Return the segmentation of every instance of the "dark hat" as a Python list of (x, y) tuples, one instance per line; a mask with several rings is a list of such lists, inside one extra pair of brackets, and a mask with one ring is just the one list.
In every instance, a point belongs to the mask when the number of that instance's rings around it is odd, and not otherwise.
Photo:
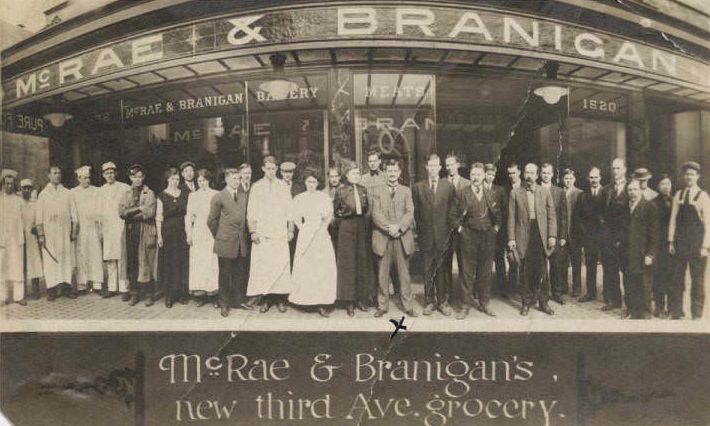
[(650, 180), (652, 177), (652, 175), (648, 169), (644, 168), (637, 168), (632, 174), (632, 178), (638, 180)]
[(187, 167), (189, 166), (193, 168), (193, 170), (196, 166), (194, 165), (196, 164), (191, 161), (185, 161), (179, 165), (179, 170), (181, 171)]
[(137, 163), (132, 165), (128, 168), (129, 172), (130, 173), (134, 173), (138, 171), (140, 171), (144, 173), (145, 174), (146, 172), (144, 167), (140, 164)]
[(683, 163), (681, 167), (681, 170), (685, 171), (688, 169), (692, 169), (698, 172), (698, 174), (701, 170), (701, 168), (700, 164), (694, 161), (689, 161), (684, 163)]

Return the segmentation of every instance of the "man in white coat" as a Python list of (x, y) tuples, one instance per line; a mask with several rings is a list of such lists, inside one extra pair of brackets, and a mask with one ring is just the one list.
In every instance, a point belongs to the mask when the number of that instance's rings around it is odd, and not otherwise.
[(60, 166), (50, 166), (48, 170), (48, 184), (40, 193), (38, 197), (36, 216), (36, 226), (39, 243), (43, 251), (43, 268), (47, 287), (48, 301), (54, 300), (63, 293), (66, 297), (74, 299), (78, 296), (70, 284), (72, 276), (74, 261), (73, 245), (72, 241), (76, 239), (78, 231), (76, 214), (71, 207), (71, 200), (70, 191), (61, 184), (62, 172)]
[(99, 190), (96, 186), (91, 185), (91, 167), (83, 166), (76, 170), (76, 176), (79, 184), (71, 190), (72, 206), (79, 224), (78, 237), (75, 244), (77, 273), (76, 278), (77, 286), (80, 293), (87, 293), (100, 290), (103, 284), (103, 260), (101, 242), (101, 225), (103, 213)]
[(22, 305), (26, 305), (24, 287), (24, 230), (22, 222), (23, 204), (21, 198), (15, 194), (15, 186), (17, 171), (5, 169), (0, 172), (0, 182), (2, 182), (2, 191), (0, 195), (0, 283), (6, 305), (15, 302)]
[(106, 278), (105, 289), (102, 295), (103, 298), (109, 298), (121, 293), (128, 295), (128, 286), (124, 234), (125, 223), (119, 214), (119, 204), (124, 194), (130, 190), (130, 186), (116, 180), (116, 165), (112, 162), (107, 162), (102, 165), (102, 174), (106, 182), (99, 190), (101, 196), (103, 209), (102, 216), (103, 261), (106, 272)]
[(23, 203), (23, 221), (25, 241), (25, 291), (28, 296), (37, 299), (44, 291), (42, 281), (43, 274), (42, 267), (42, 259), (35, 229), (37, 196), (34, 187), (32, 179), (26, 178), (20, 182), (21, 195)]
[(294, 236), (294, 225), (290, 217), (292, 199), (288, 186), (281, 180), (276, 177), (278, 166), (273, 156), (266, 156), (263, 161), (262, 170), (266, 176), (252, 185), (247, 210), (247, 220), (252, 242), (249, 282), (247, 288), (247, 297), (262, 296), (261, 312), (265, 314), (275, 303), (281, 313), (286, 311), (286, 299), (291, 289), (291, 279), (289, 245)]

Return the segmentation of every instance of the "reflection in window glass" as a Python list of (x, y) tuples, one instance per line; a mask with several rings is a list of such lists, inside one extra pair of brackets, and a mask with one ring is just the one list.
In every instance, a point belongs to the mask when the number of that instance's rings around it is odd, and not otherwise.
[(436, 144), (436, 118), (434, 104), (434, 77), (430, 75), (393, 73), (389, 74), (371, 74), (355, 74), (354, 79), (355, 130), (356, 146), (360, 153), (363, 168), (366, 167), (366, 153), (371, 150), (378, 150), (383, 153), (383, 158), (398, 158), (402, 160), (403, 172), (401, 181), (408, 186), (424, 175), (424, 160), (429, 153), (434, 152)]

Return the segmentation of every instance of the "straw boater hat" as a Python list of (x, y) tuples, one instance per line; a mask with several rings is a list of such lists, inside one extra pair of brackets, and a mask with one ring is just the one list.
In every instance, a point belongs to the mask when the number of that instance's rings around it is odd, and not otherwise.
[(637, 180), (650, 180), (652, 177), (652, 175), (648, 169), (644, 168), (638, 168), (633, 172), (632, 177)]

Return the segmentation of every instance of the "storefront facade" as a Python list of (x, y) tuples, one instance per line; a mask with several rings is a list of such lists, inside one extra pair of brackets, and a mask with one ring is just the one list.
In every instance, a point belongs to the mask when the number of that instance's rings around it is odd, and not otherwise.
[[(433, 2), (301, 2), (288, 6), (280, 4), (207, 7), (196, 2), (178, 2), (161, 11), (161, 20), (135, 6), (113, 11), (96, 19), (120, 15), (126, 19), (99, 39), (86, 23), (32, 38), (3, 53), (3, 167), (13, 167), (43, 183), (49, 163), (72, 169), (84, 164), (92, 165), (99, 183), (98, 166), (109, 159), (123, 168), (140, 161), (150, 170), (149, 185), (160, 187), (160, 171), (188, 159), (216, 171), (248, 161), (256, 169), (265, 154), (323, 169), (349, 158), (364, 164), (371, 148), (404, 159), (406, 183), (425, 177), (424, 160), (429, 153), (457, 153), (466, 165), (474, 161), (499, 163), (550, 162), (559, 168), (572, 167), (583, 175), (594, 165), (601, 166), (606, 179), (609, 161), (617, 155), (628, 159), (631, 167), (646, 165), (657, 173), (677, 174), (677, 165), (693, 158), (710, 171), (710, 43), (695, 30), (677, 28), (671, 37), (685, 36), (683, 50), (653, 35), (669, 24), (640, 18), (634, 23), (607, 7), (603, 12), (586, 10), (586, 19), (570, 20), (573, 11), (556, 16), (544, 8), (523, 10), (517, 3)], [(565, 89), (563, 96), (543, 98), (535, 90), (552, 85)]]

